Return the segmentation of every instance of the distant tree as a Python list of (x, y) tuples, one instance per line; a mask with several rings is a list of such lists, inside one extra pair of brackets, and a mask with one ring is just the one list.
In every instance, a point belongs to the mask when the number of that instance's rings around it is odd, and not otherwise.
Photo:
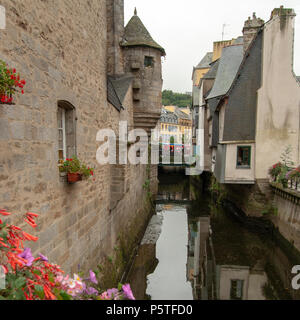
[(188, 94), (176, 93), (171, 90), (164, 90), (162, 93), (162, 103), (164, 106), (173, 105), (179, 107), (184, 107), (191, 106), (191, 96)]
[(171, 136), (170, 140), (170, 144), (174, 144), (175, 140), (174, 136)]

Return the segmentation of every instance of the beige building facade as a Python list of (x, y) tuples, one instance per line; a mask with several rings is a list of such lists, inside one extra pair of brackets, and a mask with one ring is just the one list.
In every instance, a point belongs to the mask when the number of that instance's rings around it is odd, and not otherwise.
[(286, 9), (280, 8), (273, 10), (271, 20), (266, 23), (264, 27), (262, 75), (262, 83), (261, 87), (258, 91), (257, 98), (256, 143), (255, 175), (256, 179), (267, 179), (269, 167), (280, 160), (280, 157), (285, 148), (290, 145), (292, 148), (292, 159), (297, 167), (300, 162), (299, 156), (300, 122), (300, 84), (297, 80), (293, 70), (295, 20), (296, 16), (292, 9)]

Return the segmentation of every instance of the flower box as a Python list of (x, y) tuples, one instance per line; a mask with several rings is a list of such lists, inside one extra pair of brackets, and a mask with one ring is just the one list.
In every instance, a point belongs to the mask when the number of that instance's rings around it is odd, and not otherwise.
[(67, 179), (68, 183), (71, 183), (72, 184), (82, 180), (82, 174), (78, 173), (68, 173), (67, 175)]
[[(65, 161), (61, 160), (59, 162), (59, 166), (60, 176), (61, 178), (65, 178), (67, 182), (71, 184), (75, 183), (84, 179), (88, 179), (90, 177), (94, 175), (94, 169), (86, 166), (86, 165), (81, 163), (75, 155), (72, 159), (66, 159)], [(61, 175), (66, 175), (64, 176)]]

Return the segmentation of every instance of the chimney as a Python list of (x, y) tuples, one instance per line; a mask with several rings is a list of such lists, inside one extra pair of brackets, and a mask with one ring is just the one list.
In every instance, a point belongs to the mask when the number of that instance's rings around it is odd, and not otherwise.
[(106, 0), (107, 20), (107, 73), (111, 75), (122, 74), (124, 73), (122, 50), (120, 46), (120, 43), (123, 38), (124, 34), (124, 0)]
[(271, 15), (271, 19), (274, 19), (275, 17), (279, 17), (280, 21), (280, 29), (282, 32), (285, 28), (287, 24), (289, 17), (293, 17), (296, 16), (296, 15), (293, 9), (289, 8), (285, 8), (282, 6), (279, 7), (281, 8), (276, 8), (272, 11)]
[(255, 13), (253, 13), (252, 20), (249, 16), (248, 19), (249, 20), (245, 21), (245, 22), (243, 30), (244, 44), (244, 54), (255, 37), (260, 28), (263, 26), (264, 22), (262, 19), (258, 18), (257, 18)]

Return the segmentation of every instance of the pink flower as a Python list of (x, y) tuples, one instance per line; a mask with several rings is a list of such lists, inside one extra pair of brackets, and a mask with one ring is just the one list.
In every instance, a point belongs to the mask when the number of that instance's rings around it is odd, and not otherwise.
[(134, 298), (130, 285), (131, 284), (125, 284), (127, 285), (123, 285), (122, 288), (125, 295), (125, 297), (126, 297), (130, 300), (135, 300), (135, 296)]
[(97, 281), (95, 273), (91, 270), (90, 269), (89, 274), (90, 275), (89, 279), (92, 283), (97, 284), (98, 284), (98, 281)]
[(32, 264), (34, 260), (34, 257), (32, 256), (31, 249), (29, 248), (25, 248), (23, 252), (20, 254), (18, 256), (26, 260), (28, 262), (24, 265), (30, 267)]

